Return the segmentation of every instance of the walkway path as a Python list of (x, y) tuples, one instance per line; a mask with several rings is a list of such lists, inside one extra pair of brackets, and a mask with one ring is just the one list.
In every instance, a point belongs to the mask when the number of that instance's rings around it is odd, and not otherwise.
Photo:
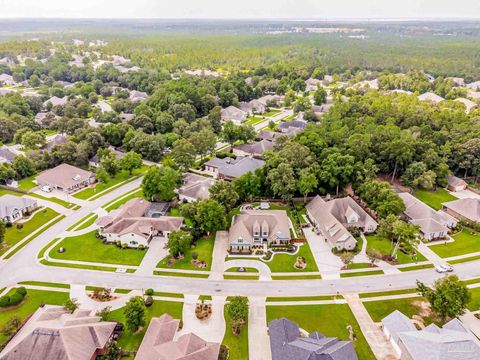
[[(225, 271), (231, 268), (236, 268), (240, 267), (249, 268), (256, 268), (259, 272), (259, 280), (272, 280), (270, 268), (264, 263), (258, 260), (250, 260), (246, 259), (244, 260), (230, 260), (224, 263), (224, 271)], [(251, 275), (256, 275), (253, 273), (248, 273)]]
[(219, 280), (223, 279), (224, 265), (225, 258), (227, 254), (228, 240), (228, 231), (217, 231), (214, 246), (212, 258), (211, 271), (209, 277), (209, 279), (215, 280)]
[(111, 310), (115, 310), (124, 307), (131, 297), (138, 296), (142, 296), (142, 292), (139, 290), (134, 290), (127, 294), (119, 295), (121, 294), (113, 294), (119, 297), (114, 300), (106, 302), (101, 302), (95, 301), (89, 297), (87, 293), (84, 285), (72, 284), (70, 290), (70, 298), (73, 299), (75, 298), (79, 303), (79, 307), (82, 309), (89, 309), (95, 311), (102, 309), (108, 306), (111, 307)]
[(363, 241), (362, 244), (362, 248), (360, 252), (354, 257), (353, 262), (354, 263), (366, 263), (370, 262), (370, 261), (366, 253), (368, 242), (366, 238), (363, 233), (360, 233), (360, 237), (361, 237)]
[(420, 242), (417, 247), (418, 250), (425, 258), (436, 266), (437, 265), (445, 264), (447, 262), (439, 256), (433, 251), (424, 243)]
[(135, 274), (146, 275), (152, 275), (154, 270), (155, 270), (159, 261), (164, 258), (168, 255), (168, 251), (165, 247), (166, 241), (167, 241), (165, 237), (154, 237), (151, 241), (144, 257)]
[(304, 233), (307, 240), (320, 273), (323, 279), (336, 279), (340, 278), (340, 270), (344, 265), (340, 258), (332, 253), (330, 245), (326, 242), (324, 238), (320, 235), (315, 234), (312, 227), (304, 228)]
[(182, 334), (193, 333), (202, 337), (205, 341), (212, 342), (222, 343), (225, 333), (225, 322), (224, 313), (225, 297), (221, 296), (213, 296), (211, 301), (212, 307), (212, 313), (209, 319), (205, 320), (199, 320), (195, 314), (195, 308), (198, 301), (198, 295), (185, 295), (182, 315), (183, 325), (182, 330), (178, 331), (175, 336), (175, 340), (179, 338)]
[(393, 348), (378, 326), (374, 323), (357, 294), (345, 294), (344, 296), (362, 331), (377, 360), (392, 360), (396, 359), (395, 353)]
[(271, 360), (271, 355), (270, 344), (267, 327), (266, 306), (265, 297), (249, 297), (249, 306), (248, 329), (249, 360)]

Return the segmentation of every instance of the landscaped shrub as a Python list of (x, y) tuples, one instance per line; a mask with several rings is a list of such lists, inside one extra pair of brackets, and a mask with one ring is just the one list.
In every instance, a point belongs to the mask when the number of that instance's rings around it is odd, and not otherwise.
[(154, 290), (150, 288), (145, 290), (145, 295), (152, 296), (154, 294)]
[(122, 243), (121, 246), (122, 249), (127, 249), (128, 248), (128, 244), (126, 243)]
[(122, 245), (120, 240), (117, 240), (115, 243), (117, 247), (121, 247)]
[(146, 247), (142, 244), (138, 245), (138, 247), (139, 250), (144, 250), (145, 248)]
[(20, 293), (23, 297), (24, 296), (27, 294), (27, 291), (25, 287), (19, 287), (16, 292)]
[(26, 289), (24, 287), (20, 287), (16, 289), (15, 293), (9, 296), (7, 295), (0, 297), (0, 307), (4, 307), (16, 305), (22, 302), (27, 293)]
[(9, 306), (10, 299), (11, 298), (7, 295), (0, 297), (0, 307), (5, 307)]
[(193, 260), (197, 260), (198, 258), (198, 253), (196, 252), (192, 252), (192, 254), (191, 255)]
[(24, 297), (23, 295), (17, 292), (16, 292), (10, 296), (9, 303), (10, 306), (19, 304), (23, 299)]
[(149, 307), (152, 306), (154, 301), (152, 296), (148, 296), (145, 300), (145, 306)]

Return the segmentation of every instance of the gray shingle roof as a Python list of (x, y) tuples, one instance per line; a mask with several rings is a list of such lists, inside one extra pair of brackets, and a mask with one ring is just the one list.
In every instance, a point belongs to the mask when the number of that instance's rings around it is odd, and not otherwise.
[(240, 156), (234, 159), (227, 157), (223, 159), (218, 158), (214, 158), (204, 164), (208, 166), (218, 167), (218, 173), (228, 178), (235, 178), (239, 177), (248, 172), (253, 171), (264, 166), (264, 161), (258, 159), (254, 159), (246, 157), (240, 157)]

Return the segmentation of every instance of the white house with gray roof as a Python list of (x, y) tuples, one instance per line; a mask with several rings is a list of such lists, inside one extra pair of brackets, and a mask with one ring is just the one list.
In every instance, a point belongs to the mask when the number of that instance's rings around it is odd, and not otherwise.
[(261, 140), (259, 141), (243, 144), (233, 146), (232, 152), (237, 156), (244, 156), (260, 158), (262, 157), (265, 151), (272, 150), (274, 146), (274, 142), (266, 140)]
[(256, 159), (247, 157), (239, 157), (233, 158), (227, 157), (223, 159), (218, 158), (214, 158), (208, 161), (204, 165), (204, 170), (209, 174), (215, 178), (227, 180), (232, 180), (241, 176), (249, 172), (253, 172), (257, 169), (262, 168), (265, 164), (263, 160)]
[(327, 337), (316, 331), (304, 336), (297, 324), (285, 318), (281, 318), (272, 321), (268, 324), (268, 328), (272, 358), (272, 360), (357, 360), (358, 358), (353, 345), (351, 341), (347, 341), (339, 340), (334, 337)]
[(0, 220), (6, 223), (13, 223), (23, 218), (27, 214), (33, 212), (38, 206), (37, 200), (25, 197), (21, 197), (7, 194), (0, 197)]
[(243, 123), (246, 119), (248, 115), (248, 112), (242, 110), (234, 106), (230, 106), (221, 110), (221, 119), (224, 121), (232, 121), (237, 124), (239, 124)]
[(466, 329), (458, 319), (453, 319), (441, 328), (434, 324), (432, 324), (421, 330), (417, 330), (409, 318), (397, 310), (382, 320), (383, 332), (392, 345), (399, 359), (404, 360), (476, 360), (480, 359), (480, 342), (470, 331)]
[(191, 173), (184, 173), (182, 177), (182, 186), (177, 190), (179, 197), (180, 201), (193, 202), (199, 200), (203, 200), (208, 199), (210, 195), (209, 190), (211, 186), (215, 183), (215, 179)]

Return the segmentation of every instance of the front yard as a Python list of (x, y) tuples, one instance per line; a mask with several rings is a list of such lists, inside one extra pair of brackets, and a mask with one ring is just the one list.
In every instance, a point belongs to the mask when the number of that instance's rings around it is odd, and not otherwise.
[[(391, 255), (393, 249), (391, 240), (386, 239), (380, 237), (376, 235), (366, 235), (367, 243), (367, 249), (374, 249), (378, 251), (383, 255)], [(421, 253), (417, 252), (415, 257), (408, 255), (399, 250), (397, 252), (397, 259), (398, 263), (403, 264), (426, 261), (426, 259)]]
[(410, 298), (404, 298), (384, 300), (364, 302), (364, 305), (374, 322), (380, 322), (384, 318), (394, 311), (398, 310), (408, 317), (410, 318), (414, 315), (422, 316), (426, 325), (427, 325), (433, 322), (428, 309), (421, 307), (426, 305), (425, 299), (421, 297), (412, 297)]
[(248, 351), (248, 320), (241, 330), (240, 335), (237, 336), (233, 334), (230, 325), (230, 318), (225, 308), (224, 313), (226, 326), (224, 338), (222, 344), (229, 348), (229, 360), (241, 360), (248, 359), (249, 354)]
[[(86, 234), (73, 237), (69, 237), (64, 239), (52, 249), (48, 255), (52, 259), (81, 261), (88, 262), (96, 262), (100, 263), (138, 266), (145, 255), (147, 250), (128, 249), (122, 249), (112, 244), (103, 244), (101, 239), (99, 239), (95, 236), (96, 230)], [(65, 249), (65, 252), (59, 254), (58, 249), (62, 247)]]
[[(319, 271), (307, 241), (304, 244), (299, 247), (298, 253), (294, 254), (285, 254), (280, 253), (274, 254), (271, 261), (264, 261), (269, 267), (272, 272), (314, 272)], [(294, 267), (297, 257), (301, 257), (305, 258), (306, 262), (306, 268), (301, 270)]]
[[(146, 325), (138, 332), (134, 333), (125, 328), (118, 341), (118, 346), (125, 350), (132, 351), (138, 350), (150, 322), (153, 317), (160, 317), (162, 314), (167, 313), (175, 319), (182, 319), (183, 302), (154, 301), (153, 305), (151, 307), (147, 307), (146, 312)], [(113, 320), (125, 324), (124, 307), (111, 312), (109, 315), (108, 320)]]
[(461, 232), (453, 236), (454, 241), (449, 243), (439, 243), (439, 244), (430, 246), (430, 249), (442, 258), (446, 258), (461, 255), (472, 253), (480, 251), (480, 236), (478, 233), (472, 234), (470, 229), (464, 228)]
[(7, 228), (5, 234), (5, 239), (0, 248), (0, 255), (4, 253), (9, 249), (22, 240), (54, 218), (59, 214), (55, 211), (49, 208), (43, 208), (45, 209), (40, 209), (35, 212), (28, 221), (23, 222), (23, 227), (20, 231), (16, 226), (16, 222), (12, 227)]
[[(63, 305), (69, 297), (69, 293), (65, 292), (48, 291), (40, 290), (27, 289), (27, 294), (23, 302), (16, 306), (9, 308), (4, 308), (0, 309), (0, 329), (14, 316), (18, 316), (22, 322), (23, 321), (37, 310), (41, 304), (56, 305)], [(7, 339), (0, 331), (0, 348), (3, 344)], [(9, 293), (10, 295), (16, 290), (12, 289)]]
[(476, 311), (480, 310), (480, 288), (476, 287), (478, 288), (474, 288), (470, 289), (471, 296), (471, 300), (467, 306), (470, 311)]
[(450, 201), (457, 200), (457, 198), (449, 193), (443, 188), (439, 188), (435, 191), (421, 190), (416, 190), (413, 195), (428, 205), (436, 210), (442, 209), (442, 203)]
[[(215, 238), (215, 234), (211, 234), (210, 236), (198, 240), (195, 246), (186, 251), (184, 259), (175, 261), (175, 263), (171, 266), (166, 265), (171, 256), (168, 256), (163, 259), (157, 264), (157, 268), (168, 268), (190, 270), (210, 270), (212, 261), (212, 255)], [(206, 262), (206, 268), (199, 268), (191, 263), (193, 253), (196, 253), (198, 256), (198, 260), (202, 260)]]
[(347, 329), (347, 325), (351, 325), (356, 338), (354, 344), (359, 360), (374, 360), (375, 358), (361, 330), (348, 305), (344, 304), (334, 305), (314, 305), (292, 306), (267, 306), (267, 322), (284, 317), (298, 324), (300, 327), (309, 332), (318, 331), (324, 335), (337, 337), (341, 340), (349, 340), (349, 333)]

